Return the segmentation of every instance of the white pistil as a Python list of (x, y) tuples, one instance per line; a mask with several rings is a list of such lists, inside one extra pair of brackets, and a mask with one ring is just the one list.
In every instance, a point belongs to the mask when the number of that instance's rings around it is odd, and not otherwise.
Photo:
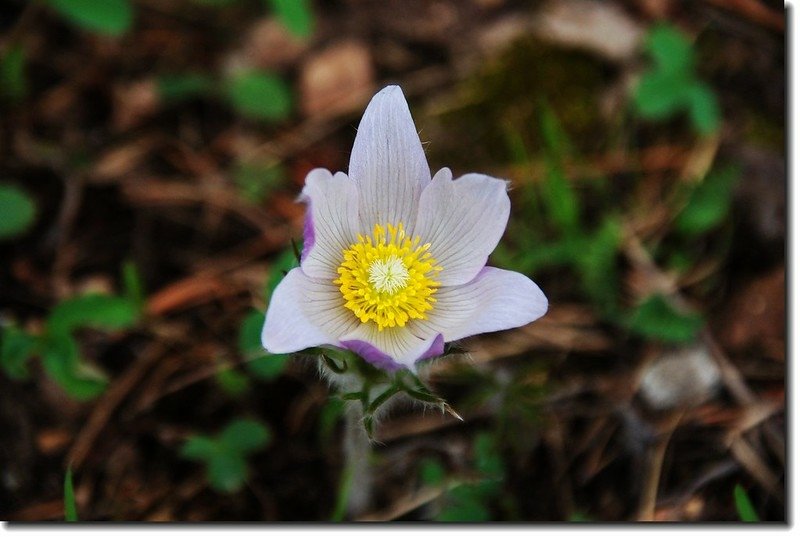
[(385, 259), (379, 259), (372, 262), (368, 270), (370, 284), (378, 291), (384, 293), (393, 294), (406, 287), (409, 279), (409, 274), (404, 262), (398, 257), (393, 255)]

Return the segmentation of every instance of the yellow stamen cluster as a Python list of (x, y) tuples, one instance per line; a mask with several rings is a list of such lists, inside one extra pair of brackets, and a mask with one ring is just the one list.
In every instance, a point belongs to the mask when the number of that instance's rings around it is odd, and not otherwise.
[(353, 311), (362, 323), (375, 322), (380, 330), (389, 327), (402, 327), (411, 319), (424, 319), (436, 300), (433, 296), (440, 284), (433, 277), (442, 269), (428, 251), (430, 243), (420, 245), (420, 237), (408, 238), (405, 233), (401, 222), (396, 225), (375, 225), (372, 237), (358, 236), (358, 242), (343, 251), (343, 261), (338, 269), (339, 278), (333, 281), (339, 288), (345, 301), (345, 307)]

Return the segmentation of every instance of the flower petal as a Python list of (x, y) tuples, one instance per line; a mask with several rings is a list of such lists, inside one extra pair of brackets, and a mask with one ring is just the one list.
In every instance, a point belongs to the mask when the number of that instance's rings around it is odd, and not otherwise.
[(423, 241), (431, 244), (430, 252), (443, 269), (437, 278), (443, 286), (464, 284), (472, 280), (485, 265), (489, 255), (495, 248), (505, 229), (510, 211), (510, 200), (507, 193), (507, 183), (502, 180), (479, 174), (467, 174), (453, 182), (449, 173), (439, 172), (420, 196), (419, 211), (414, 231)]
[(548, 300), (538, 286), (527, 277), (519, 273), (486, 266), (474, 280), (464, 285), (440, 288), (435, 296), (437, 300), (433, 309), (425, 320), (416, 321), (418, 336), (430, 333), (442, 333), (445, 341), (453, 341), (477, 334), (498, 331), (522, 326), (534, 321), (546, 313), (548, 306)]
[(431, 334), (424, 338), (419, 338), (407, 327), (386, 328), (380, 332), (374, 323), (364, 323), (342, 338), (341, 344), (356, 353), (377, 367), (392, 371), (403, 367), (414, 370), (416, 361), (441, 355), (444, 347), (444, 340), (442, 334)]
[(342, 172), (333, 175), (325, 169), (318, 168), (313, 170), (307, 175), (300, 199), (308, 204), (305, 223), (303, 252), (301, 258), (301, 266), (305, 274), (311, 277), (334, 279), (337, 274), (336, 270), (342, 261), (342, 252), (356, 241), (358, 232), (358, 191), (355, 183)]
[(337, 287), (327, 281), (310, 278), (299, 267), (291, 270), (275, 289), (266, 314), (266, 318), (262, 333), (262, 343), (266, 350), (276, 354), (293, 352), (315, 346), (327, 344), (339, 346), (339, 340), (342, 335), (353, 331), (361, 322), (343, 306), (343, 299)]
[(415, 221), (420, 193), (431, 180), (430, 170), (407, 103), (399, 86), (389, 86), (375, 95), (369, 104), (361, 120), (354, 143), (349, 165), (349, 176), (358, 183), (360, 198), (360, 208), (361, 232), (370, 234), (375, 224), (397, 223), (402, 221), (408, 232)]

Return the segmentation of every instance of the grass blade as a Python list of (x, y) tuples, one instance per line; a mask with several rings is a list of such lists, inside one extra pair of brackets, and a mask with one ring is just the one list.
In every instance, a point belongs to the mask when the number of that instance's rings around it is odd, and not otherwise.
[(743, 522), (759, 522), (760, 519), (749, 497), (744, 489), (741, 485), (737, 484), (734, 489), (734, 499), (738, 515)]
[(70, 522), (75, 522), (79, 520), (78, 517), (77, 508), (75, 498), (71, 467), (68, 467), (64, 481), (64, 503), (65, 521)]

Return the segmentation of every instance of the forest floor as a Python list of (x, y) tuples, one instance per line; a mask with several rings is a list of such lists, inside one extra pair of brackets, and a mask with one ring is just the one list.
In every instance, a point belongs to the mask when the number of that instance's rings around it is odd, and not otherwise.
[[(135, 23), (118, 37), (81, 30), (44, 3), (10, 0), (0, 5), (0, 57), (24, 49), (24, 91), (0, 91), (0, 181), (21, 187), (36, 203), (36, 220), (25, 234), (0, 242), (0, 320), (5, 344), (0, 379), (0, 518), (15, 521), (65, 520), (64, 477), (70, 466), (80, 520), (123, 521), (325, 521), (336, 520), (663, 521), (786, 521), (786, 26), (782, 2), (642, 0), (615, 1), (430, 0), (312, 2), (313, 32), (303, 39), (290, 33), (261, 1), (215, 2), (135, 0)], [(358, 120), (372, 94), (391, 82), (403, 87), (433, 171), (479, 172), (511, 180), (512, 215), (507, 232), (489, 264), (527, 273), (545, 291), (551, 305), (546, 317), (526, 327), (461, 341), (466, 354), (436, 360), (426, 371), (427, 383), (465, 418), (401, 407), (380, 424), (371, 462), (376, 491), (368, 511), (352, 516), (341, 512), (348, 490), (342, 454), (342, 402), (333, 398), (313, 356), (268, 361), (252, 344), (272, 289), (292, 260), (291, 240), (302, 238), (304, 207), (295, 200), (309, 169), (346, 170)], [(718, 125), (699, 106), (654, 119), (636, 111), (633, 94), (660, 51), (646, 51), (647, 36), (660, 23), (682, 32), (694, 57), (691, 73), (710, 87), (719, 111)], [(140, 298), (142, 314), (133, 322), (86, 318), (67, 338), (76, 344), (69, 371), (45, 350), (13, 364), (8, 334), (51, 334), (58, 306), (88, 292)], [(246, 458), (243, 485), (226, 488), (182, 450), (193, 435), (213, 436), (238, 417), (260, 422), (269, 437)], [(289, 110), (262, 110), (264, 104), (223, 88), (241, 70), (273, 73), (289, 87)]]

